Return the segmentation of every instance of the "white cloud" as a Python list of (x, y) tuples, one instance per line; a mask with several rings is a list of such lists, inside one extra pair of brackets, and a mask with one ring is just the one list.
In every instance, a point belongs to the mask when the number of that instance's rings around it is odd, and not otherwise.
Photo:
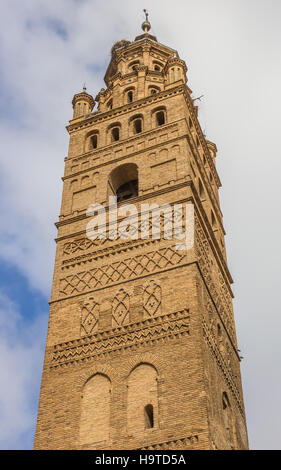
[(26, 322), (20, 313), (16, 304), (2, 292), (0, 292), (0, 364), (1, 376), (0, 399), (0, 449), (22, 449), (25, 445), (30, 446), (30, 437), (33, 433), (35, 428), (35, 420), (37, 411), (36, 406), (40, 382), (46, 326), (47, 315), (41, 315), (31, 322)]

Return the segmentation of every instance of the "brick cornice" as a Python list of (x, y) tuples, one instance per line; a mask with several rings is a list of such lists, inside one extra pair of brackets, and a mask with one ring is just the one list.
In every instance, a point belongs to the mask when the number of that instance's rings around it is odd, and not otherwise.
[[(186, 102), (189, 110), (193, 117), (193, 121), (202, 145), (203, 150), (206, 155), (209, 165), (215, 179), (217, 186), (221, 186), (220, 180), (201, 129), (197, 117), (194, 112), (194, 107), (189, 95), (186, 85), (182, 84), (174, 88), (160, 92), (155, 95), (150, 96), (134, 102), (133, 104), (123, 106), (101, 114), (111, 117), (117, 115), (111, 112), (115, 111), (123, 114), (147, 105), (165, 98), (169, 95), (173, 95), (183, 93)], [(160, 128), (156, 128), (143, 133), (142, 136), (133, 136), (109, 145), (103, 147), (102, 151), (114, 149), (114, 147), (118, 148), (122, 142), (132, 142), (142, 138), (149, 134), (158, 133), (164, 129), (166, 129), (180, 121), (175, 121), (177, 122), (170, 123)], [(222, 214), (217, 200), (210, 185), (206, 181), (205, 172), (202, 172), (202, 166), (200, 163), (201, 174), (207, 191), (224, 234), (225, 232), (222, 222)], [(192, 151), (197, 161), (202, 157), (197, 158), (198, 152), (193, 140), (192, 134), (187, 133), (186, 135)], [(97, 154), (102, 150), (98, 149), (93, 152), (88, 152), (80, 155), (81, 158), (87, 155)], [(73, 175), (68, 175), (63, 177), (63, 180), (75, 176)], [(129, 156), (119, 157), (119, 161), (126, 158)], [(76, 157), (68, 157), (68, 159), (76, 159), (80, 157), (74, 156)], [(156, 147), (162, 145), (162, 143), (154, 145)], [(94, 122), (91, 118), (91, 122), (86, 124), (88, 125)], [(118, 158), (111, 161), (114, 162), (118, 161)], [(91, 168), (97, 168), (102, 165), (99, 165)], [(142, 153), (141, 149), (138, 153)], [(98, 116), (97, 114), (93, 119)], [(76, 174), (82, 174), (80, 172)]]
[(78, 338), (74, 340), (59, 344), (53, 347), (53, 353), (50, 368), (64, 367), (82, 363), (86, 360), (92, 360), (101, 356), (105, 353), (109, 355), (113, 353), (115, 354), (133, 346), (138, 349), (147, 344), (154, 342), (162, 342), (164, 338), (167, 340), (174, 340), (185, 335), (189, 335), (190, 314), (188, 308), (180, 311), (162, 315), (160, 316), (115, 328), (111, 328), (89, 336)]
[[(138, 203), (142, 201), (147, 199), (151, 199), (151, 196), (157, 196), (183, 188), (192, 184), (192, 180), (184, 180), (186, 181), (176, 184), (170, 185), (167, 187), (162, 189), (156, 190), (154, 190), (149, 193), (144, 194), (136, 197), (130, 198), (130, 204)], [(88, 218), (86, 215), (86, 210), (84, 213), (64, 220), (58, 221), (54, 225), (58, 228), (64, 225), (65, 225)], [(108, 211), (108, 205), (106, 205), (104, 210)], [(123, 204), (127, 204), (125, 200)]]
[[(131, 143), (142, 140), (146, 138), (151, 135), (158, 134), (164, 130), (169, 130), (177, 125), (182, 119), (181, 120), (172, 122), (162, 126), (145, 131), (140, 134), (137, 134), (124, 139), (122, 139), (114, 143), (111, 143), (100, 148), (67, 158), (68, 161), (73, 160), (77, 161), (84, 158), (91, 156), (95, 157), (95, 155), (102, 158), (104, 152), (108, 152), (116, 150), (121, 146), (126, 143)], [(111, 162), (115, 162), (117, 161), (142, 152), (148, 149), (141, 149), (128, 154), (123, 156), (116, 159), (112, 159)], [(149, 147), (149, 150), (158, 147), (163, 146), (163, 142), (154, 144)], [(187, 135), (183, 135), (169, 140), (169, 143), (184, 137)], [(68, 178), (69, 176), (65, 176), (62, 178)], [(74, 173), (70, 176), (73, 177)], [(76, 174), (81, 173), (80, 171)]]
[[(186, 181), (176, 184), (167, 187), (156, 191), (155, 190), (137, 197), (130, 199), (130, 203), (140, 203), (145, 200), (150, 199), (152, 195), (154, 197), (190, 186), (193, 196), (175, 201), (177, 203), (185, 203), (189, 201), (193, 202), (195, 206), (199, 208), (198, 216), (205, 221), (203, 222), (207, 228), (207, 237), (210, 242), (212, 240), (213, 247), (212, 249), (221, 271), (223, 275), (227, 280), (227, 285), (232, 297), (234, 297), (231, 288), (229, 284), (233, 283), (233, 280), (226, 263), (209, 221), (206, 215), (195, 186), (192, 180), (186, 180)], [(84, 213), (68, 219), (56, 222), (55, 224), (57, 228), (71, 223), (88, 219), (85, 211)], [(73, 234), (68, 237), (58, 237), (56, 241), (74, 236)], [(109, 207), (107, 204), (104, 209), (108, 211)]]
[(74, 131), (89, 127), (94, 123), (96, 123), (119, 116), (121, 114), (137, 109), (142, 108), (146, 105), (156, 102), (161, 101), (169, 96), (180, 94), (183, 90), (183, 85), (181, 85), (176, 87), (167, 89), (153, 95), (148, 96), (141, 99), (125, 105), (115, 108), (111, 110), (100, 113), (100, 112), (80, 120), (81, 121), (72, 124), (72, 120), (66, 128), (70, 133)]

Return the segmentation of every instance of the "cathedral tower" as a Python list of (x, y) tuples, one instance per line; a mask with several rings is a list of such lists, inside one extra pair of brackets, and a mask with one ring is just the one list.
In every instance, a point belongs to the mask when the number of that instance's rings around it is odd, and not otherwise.
[[(49, 324), (35, 440), (35, 449), (248, 449), (239, 361), (232, 304), (231, 277), (227, 265), (224, 241), (224, 230), (218, 192), (220, 180), (216, 170), (216, 145), (205, 138), (197, 118), (197, 109), (186, 79), (187, 66), (176, 51), (160, 43), (151, 33), (148, 18), (142, 25), (143, 32), (132, 42), (123, 40), (114, 44), (105, 77), (106, 90), (102, 88), (95, 99), (85, 89), (73, 97), (73, 118), (67, 128), (70, 135), (69, 153), (66, 159), (61, 210), (58, 223), (57, 247), (50, 307)], [(164, 237), (165, 209), (154, 218), (152, 209), (145, 224), (139, 217), (137, 232), (126, 240), (113, 225), (106, 225), (103, 239), (90, 238), (87, 229), (92, 211), (86, 209), (92, 204), (101, 204), (108, 219), (112, 211), (109, 196), (117, 198), (118, 224), (126, 215), (124, 208), (128, 202), (135, 207), (138, 215), (143, 204), (172, 207), (174, 216), (180, 205), (194, 208), (194, 241), (187, 250), (176, 247), (175, 235)], [(155, 222), (160, 224), (159, 236), (150, 236)], [(149, 237), (139, 237), (142, 230), (149, 230)]]

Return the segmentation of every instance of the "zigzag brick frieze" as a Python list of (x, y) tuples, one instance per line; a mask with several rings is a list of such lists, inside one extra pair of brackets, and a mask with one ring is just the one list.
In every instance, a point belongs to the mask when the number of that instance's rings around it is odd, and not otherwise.
[[(133, 240), (121, 238), (119, 232), (116, 238), (111, 240), (110, 236), (115, 234), (109, 231), (105, 239), (100, 239), (92, 240), (87, 237), (83, 237), (66, 242), (63, 246), (62, 255), (67, 256), (74, 254), (79, 254), (82, 252), (92, 249), (98, 249), (104, 252), (110, 251), (115, 252), (118, 248), (124, 249), (130, 245), (139, 245), (157, 241), (157, 239), (153, 239), (152, 236), (148, 239), (141, 239), (140, 235), (143, 228), (148, 228), (151, 235), (152, 226), (153, 227), (160, 225), (161, 237), (163, 239), (164, 229), (164, 216), (161, 212), (159, 221), (158, 217), (153, 219), (150, 217), (148, 222), (144, 221), (142, 222), (140, 214), (138, 216), (138, 227), (139, 239)], [(63, 262), (63, 264), (73, 261), (68, 259)], [(183, 223), (183, 230), (185, 227), (185, 220)], [(170, 219), (171, 224), (174, 222)]]
[(112, 255), (123, 253), (134, 250), (140, 247), (156, 245), (161, 241), (157, 239), (153, 240), (140, 240), (124, 241), (121, 243), (116, 244), (104, 249), (97, 250), (83, 254), (74, 258), (69, 259), (62, 261), (62, 271), (68, 269), (73, 268), (77, 265), (87, 264), (92, 262), (100, 258), (108, 257)]
[[(63, 246), (63, 255), (66, 256), (73, 254), (79, 253), (95, 248), (101, 248), (105, 245), (110, 245), (110, 249), (114, 249), (116, 245), (119, 246), (119, 245), (124, 246), (133, 243), (144, 242), (148, 240), (127, 240), (121, 239), (119, 234), (115, 241), (109, 238), (110, 234), (108, 236), (104, 239), (100, 239), (92, 240), (88, 237), (84, 237), (67, 242)], [(140, 229), (140, 223), (139, 225), (139, 231)], [(151, 223), (149, 228), (151, 229)]]
[(189, 334), (190, 315), (188, 308), (180, 311), (142, 321), (134, 324), (130, 324), (108, 330), (86, 337), (81, 338), (54, 346), (50, 368), (72, 365), (87, 361), (100, 356), (118, 354), (125, 350), (135, 349), (148, 344), (155, 344), (164, 340), (166, 341)]
[(199, 437), (199, 436), (195, 434), (189, 436), (173, 440), (169, 440), (164, 442), (157, 443), (142, 447), (135, 450), (173, 450), (190, 448), (191, 449), (198, 445)]
[(118, 282), (139, 277), (148, 274), (172, 267), (177, 266), (185, 260), (185, 253), (177, 251), (172, 247), (169, 246), (158, 250), (150, 252), (110, 264), (105, 265), (65, 277), (60, 280), (60, 296), (70, 296)]
[(83, 238), (76, 239), (70, 242), (65, 243), (63, 246), (63, 255), (69, 255), (82, 252), (84, 251), (95, 247), (101, 245), (107, 241), (107, 239), (101, 240), (91, 240), (87, 237), (83, 237)]

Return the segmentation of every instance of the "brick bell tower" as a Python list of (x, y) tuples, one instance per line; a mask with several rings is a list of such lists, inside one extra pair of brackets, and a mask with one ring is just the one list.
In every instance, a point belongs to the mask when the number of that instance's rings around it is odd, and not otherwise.
[[(67, 128), (70, 135), (69, 153), (65, 161), (64, 184), (60, 217), (58, 223), (57, 248), (50, 308), (49, 324), (35, 440), (35, 449), (248, 449), (248, 443), (232, 302), (231, 277), (227, 265), (224, 241), (224, 231), (218, 193), (220, 182), (216, 169), (216, 145), (205, 138), (198, 121), (197, 112), (186, 77), (187, 67), (176, 51), (160, 43), (150, 32), (148, 17), (142, 25), (143, 33), (132, 42), (123, 40), (114, 44), (105, 78), (106, 89), (102, 88), (95, 99), (84, 90), (73, 97), (73, 118)], [(194, 246), (188, 250), (176, 250), (174, 239), (163, 239), (163, 217), (161, 217), (161, 238), (133, 238), (125, 240), (121, 237), (92, 240), (87, 237), (86, 228), (89, 221), (86, 211), (90, 204), (99, 203), (109, 212), (109, 198), (116, 194), (118, 210), (129, 200), (140, 210), (140, 204), (192, 204), (194, 208)]]

